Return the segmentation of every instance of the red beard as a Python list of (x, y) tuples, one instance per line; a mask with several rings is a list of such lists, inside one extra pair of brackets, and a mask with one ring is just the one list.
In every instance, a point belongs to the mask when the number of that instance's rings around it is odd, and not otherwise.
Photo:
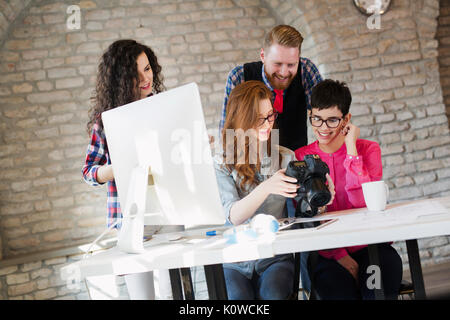
[(279, 90), (283, 90), (287, 89), (293, 80), (295, 76), (296, 75), (290, 75), (288, 79), (282, 82), (276, 77), (276, 74), (268, 75), (266, 72), (266, 76), (273, 88)]

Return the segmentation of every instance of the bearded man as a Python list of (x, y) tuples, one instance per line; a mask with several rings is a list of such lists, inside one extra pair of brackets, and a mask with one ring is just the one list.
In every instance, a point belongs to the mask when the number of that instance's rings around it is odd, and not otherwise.
[(260, 54), (261, 61), (248, 63), (238, 66), (231, 70), (227, 78), (222, 115), (219, 128), (221, 133), (226, 116), (228, 97), (233, 88), (244, 81), (253, 80), (260, 80), (272, 91), (274, 99), (273, 105), (278, 114), (274, 127), (279, 129), (279, 144), (290, 149), (295, 150), (307, 144), (307, 109), (311, 109), (310, 100), (312, 88), (323, 79), (316, 66), (308, 59), (300, 56), (303, 39), (300, 33), (293, 27), (286, 25), (277, 25), (266, 36)]

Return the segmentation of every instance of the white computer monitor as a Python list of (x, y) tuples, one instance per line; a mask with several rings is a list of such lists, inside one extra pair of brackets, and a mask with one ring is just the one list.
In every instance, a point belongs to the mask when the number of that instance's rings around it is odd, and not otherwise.
[[(145, 197), (144, 225), (184, 225), (187, 229), (204, 225), (223, 225), (225, 220), (219, 194), (198, 86), (194, 82), (162, 93), (101, 113), (104, 127), (124, 222), (129, 215), (136, 214), (136, 208), (132, 209), (132, 203), (141, 201)], [(149, 167), (155, 184), (147, 185), (147, 171)]]

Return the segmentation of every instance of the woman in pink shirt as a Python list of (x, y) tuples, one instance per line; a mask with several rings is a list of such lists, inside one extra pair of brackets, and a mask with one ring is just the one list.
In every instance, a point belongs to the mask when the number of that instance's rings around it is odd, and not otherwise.
[[(361, 184), (366, 182), (381, 180), (382, 172), (381, 151), (379, 145), (375, 142), (358, 138), (360, 129), (350, 122), (351, 116), (349, 110), (351, 102), (351, 94), (346, 84), (328, 79), (323, 81), (314, 87), (311, 97), (312, 110), (308, 111), (311, 125), (317, 140), (310, 144), (294, 151), (298, 160), (302, 160), (306, 154), (317, 154), (328, 165), (331, 177), (334, 183), (336, 193), (333, 203), (327, 207), (327, 212), (362, 207), (366, 206), (363, 195)], [(369, 263), (367, 245), (340, 248), (319, 251), (318, 263), (312, 271), (311, 278), (321, 299), (374, 299), (374, 290), (367, 287), (367, 278), (372, 274), (366, 272)], [(402, 278), (402, 261), (395, 249), (389, 244), (381, 244), (379, 250), (382, 276), (385, 294), (387, 298), (396, 299)]]

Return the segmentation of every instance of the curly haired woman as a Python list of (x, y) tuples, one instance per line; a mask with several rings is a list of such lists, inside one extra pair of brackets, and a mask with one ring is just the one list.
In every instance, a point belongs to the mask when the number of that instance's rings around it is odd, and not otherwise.
[(164, 90), (161, 68), (152, 49), (133, 40), (118, 40), (111, 44), (102, 57), (99, 65), (93, 106), (89, 113), (89, 121), (87, 125), (88, 132), (91, 136), (91, 141), (87, 149), (85, 164), (82, 169), (83, 177), (88, 184), (95, 186), (107, 183), (108, 228), (117, 222), (116, 228), (121, 227), (120, 219), (122, 215), (118, 199), (116, 186), (101, 117), (102, 112), (142, 99)]
[[(97, 186), (107, 183), (107, 195), (108, 227), (120, 228), (122, 215), (111, 163), (101, 117), (102, 112), (151, 96), (164, 90), (161, 68), (155, 54), (152, 49), (133, 40), (118, 40), (111, 44), (101, 58), (99, 64), (93, 105), (89, 112), (89, 121), (87, 125), (88, 132), (91, 136), (91, 141), (87, 148), (85, 163), (82, 170), (84, 180), (90, 185)], [(155, 295), (153, 283), (153, 271), (131, 275), (126, 275), (125, 279), (131, 299), (154, 299)]]

